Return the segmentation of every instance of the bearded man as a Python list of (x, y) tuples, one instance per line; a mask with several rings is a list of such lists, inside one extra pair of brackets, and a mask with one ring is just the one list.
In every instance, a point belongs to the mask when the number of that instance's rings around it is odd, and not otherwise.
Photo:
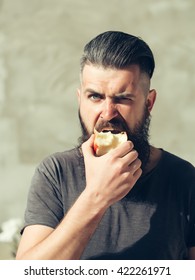
[[(154, 147), (149, 144), (149, 135), (150, 113), (156, 100), (156, 90), (149, 88), (155, 65), (153, 54), (148, 45), (141, 39), (135, 36), (121, 32), (113, 31), (107, 31), (97, 36), (86, 45), (81, 60), (80, 87), (77, 92), (79, 105), (79, 118), (81, 123), (82, 133), (79, 146), (71, 150), (49, 156), (38, 167), (33, 178), (28, 200), (25, 216), (25, 223), (16, 259), (189, 259), (195, 259), (195, 169), (191, 164), (168, 152)], [(100, 132), (110, 131), (114, 133), (125, 131), (128, 138), (126, 142), (104, 155), (97, 157), (93, 149), (94, 141), (94, 129)]]

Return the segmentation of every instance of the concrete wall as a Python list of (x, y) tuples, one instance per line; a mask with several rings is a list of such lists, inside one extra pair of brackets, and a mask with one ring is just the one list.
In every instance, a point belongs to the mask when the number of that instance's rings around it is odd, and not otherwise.
[(43, 157), (56, 151), (61, 151), (75, 145), (80, 132), (77, 117), (77, 110), (76, 89), (78, 85), (79, 60), (84, 44), (94, 36), (101, 32), (108, 30), (119, 30), (141, 36), (153, 49), (156, 60), (156, 70), (151, 87), (157, 88), (158, 96), (153, 113), (151, 132), (151, 143), (157, 146), (162, 147), (185, 158), (195, 164), (195, 78), (195, 15), (195, 0), (144, 0), (47, 0), (0, 0), (0, 223), (12, 218), (22, 218), (25, 206), (27, 193), (32, 175), (35, 167)]

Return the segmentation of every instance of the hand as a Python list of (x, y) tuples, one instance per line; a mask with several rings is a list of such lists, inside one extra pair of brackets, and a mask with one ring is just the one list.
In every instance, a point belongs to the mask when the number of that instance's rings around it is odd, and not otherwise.
[(141, 166), (141, 162), (138, 158), (138, 153), (133, 148), (133, 143), (130, 141), (125, 142), (115, 149), (100, 157), (95, 157), (93, 148), (94, 136), (93, 134), (82, 146), (82, 149), (84, 157), (86, 177), (86, 191), (93, 195), (94, 199), (97, 199), (104, 207), (108, 207), (112, 204), (120, 200), (131, 190), (142, 173)]

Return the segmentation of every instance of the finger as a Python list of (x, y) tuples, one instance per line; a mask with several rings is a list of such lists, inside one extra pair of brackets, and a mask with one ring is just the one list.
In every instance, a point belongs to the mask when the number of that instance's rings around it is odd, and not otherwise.
[(142, 163), (140, 159), (138, 158), (136, 158), (129, 166), (129, 171), (133, 174), (139, 169), (140, 169)]
[(140, 168), (138, 169), (134, 172), (133, 176), (136, 181), (139, 179), (142, 174), (142, 169)]
[(83, 155), (87, 156), (94, 155), (94, 151), (93, 147), (94, 139), (95, 135), (93, 133), (88, 140), (82, 144), (81, 148), (82, 148)]
[(129, 167), (138, 157), (138, 153), (137, 151), (133, 149), (134, 150), (132, 150), (122, 157), (121, 159), (126, 166)]
[(126, 141), (126, 142), (121, 144), (116, 148), (109, 152), (115, 157), (123, 157), (127, 154), (132, 150), (134, 146), (132, 142), (130, 141)]

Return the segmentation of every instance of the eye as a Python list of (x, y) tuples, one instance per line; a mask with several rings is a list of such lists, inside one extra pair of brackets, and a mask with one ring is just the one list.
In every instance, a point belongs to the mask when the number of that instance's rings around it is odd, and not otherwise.
[(125, 104), (133, 102), (133, 99), (129, 97), (125, 96), (119, 96), (121, 97), (116, 97), (115, 100), (116, 103)]
[(89, 94), (88, 98), (94, 102), (100, 101), (102, 98), (102, 96), (100, 94), (96, 93), (92, 93), (90, 94)]

